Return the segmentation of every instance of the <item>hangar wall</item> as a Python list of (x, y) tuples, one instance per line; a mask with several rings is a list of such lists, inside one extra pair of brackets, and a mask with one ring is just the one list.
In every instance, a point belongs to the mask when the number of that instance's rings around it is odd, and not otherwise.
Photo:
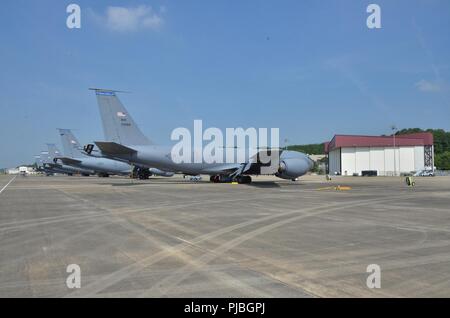
[(413, 170), (417, 171), (422, 170), (425, 166), (425, 162), (424, 157), (425, 159), (424, 151), (424, 147), (420, 146), (416, 146), (415, 148), (414, 155), (415, 169)]
[(341, 157), (340, 148), (336, 149), (333, 149), (335, 150), (329, 152), (329, 165), (328, 169), (330, 174), (336, 174), (336, 172), (341, 173)]
[(330, 174), (355, 175), (353, 174), (361, 175), (364, 170), (377, 171), (377, 175), (386, 176), (398, 175), (402, 173), (410, 173), (415, 171), (428, 170), (434, 170), (434, 146), (433, 134), (429, 132), (422, 132), (403, 135), (398, 135), (395, 139), (391, 136), (342, 135), (335, 135), (330, 142), (324, 142), (324, 150), (328, 155), (329, 163), (328, 170)]
[(391, 176), (395, 173), (407, 173), (424, 169), (424, 150), (423, 146), (409, 146), (407, 147), (399, 147), (395, 148), (395, 155), (393, 147), (345, 147), (335, 149), (329, 153), (329, 170), (331, 174), (339, 172), (343, 175), (350, 175), (356, 174), (360, 175), (363, 170), (376, 170), (379, 176)]

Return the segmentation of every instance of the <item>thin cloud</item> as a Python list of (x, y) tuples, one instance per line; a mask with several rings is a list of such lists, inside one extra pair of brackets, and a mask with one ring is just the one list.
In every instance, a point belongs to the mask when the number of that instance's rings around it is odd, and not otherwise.
[(354, 57), (350, 56), (339, 56), (341, 57), (336, 57), (325, 60), (324, 65), (326, 68), (334, 70), (339, 72), (343, 76), (359, 90), (361, 94), (367, 98), (372, 104), (374, 106), (383, 111), (388, 112), (390, 108), (369, 86), (358, 74), (355, 67), (351, 65), (353, 64)]
[(431, 81), (423, 79), (416, 83), (415, 85), (418, 90), (422, 92), (434, 93), (441, 92), (446, 92), (446, 93), (450, 91), (450, 84), (442, 78), (440, 68), (434, 61), (434, 56), (432, 51), (427, 44), (426, 39), (421, 29), (416, 22), (417, 21), (413, 18), (412, 22), (415, 29), (417, 37), (419, 44), (425, 53), (429, 61), (435, 80)]
[(415, 85), (419, 91), (426, 92), (439, 92), (444, 90), (444, 85), (441, 83), (428, 81), (423, 79), (418, 82)]
[(434, 60), (434, 56), (432, 51), (428, 45), (422, 30), (416, 22), (415, 18), (413, 16), (412, 22), (414, 27), (416, 31), (416, 35), (420, 46), (423, 50), (429, 61), (432, 70), (436, 79), (436, 81), (440, 81), (441, 80), (441, 76), (439, 68), (435, 63)]
[(106, 12), (102, 15), (96, 17), (106, 28), (112, 31), (123, 32), (134, 32), (142, 30), (158, 30), (163, 26), (164, 22), (163, 14), (167, 11), (162, 7), (159, 11), (155, 11), (151, 6), (142, 5), (135, 7), (126, 7), (110, 6), (106, 8)]

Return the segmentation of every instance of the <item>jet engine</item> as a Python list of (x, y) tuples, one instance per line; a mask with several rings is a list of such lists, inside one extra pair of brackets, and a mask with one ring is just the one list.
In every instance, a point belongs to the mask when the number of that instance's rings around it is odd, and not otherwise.
[(280, 158), (280, 163), (278, 171), (276, 176), (283, 179), (294, 179), (307, 173), (311, 169), (313, 168), (313, 161), (307, 156), (301, 153), (295, 152), (283, 152)]

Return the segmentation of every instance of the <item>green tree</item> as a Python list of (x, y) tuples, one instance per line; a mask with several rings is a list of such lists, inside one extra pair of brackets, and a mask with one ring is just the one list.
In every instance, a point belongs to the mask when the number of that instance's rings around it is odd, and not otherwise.
[(324, 148), (324, 144), (322, 143), (321, 144), (317, 144), (297, 145), (292, 145), (287, 147), (288, 150), (297, 151), (298, 151), (311, 155), (325, 154)]
[(450, 170), (450, 151), (448, 151), (438, 154), (435, 155), (435, 164), (438, 169), (443, 170)]

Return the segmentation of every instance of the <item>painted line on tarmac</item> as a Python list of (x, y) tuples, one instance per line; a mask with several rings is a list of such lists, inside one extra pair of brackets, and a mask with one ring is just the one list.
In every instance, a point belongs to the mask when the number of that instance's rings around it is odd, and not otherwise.
[(0, 195), (15, 179), (16, 179), (17, 175), (13, 177), (0, 191)]

